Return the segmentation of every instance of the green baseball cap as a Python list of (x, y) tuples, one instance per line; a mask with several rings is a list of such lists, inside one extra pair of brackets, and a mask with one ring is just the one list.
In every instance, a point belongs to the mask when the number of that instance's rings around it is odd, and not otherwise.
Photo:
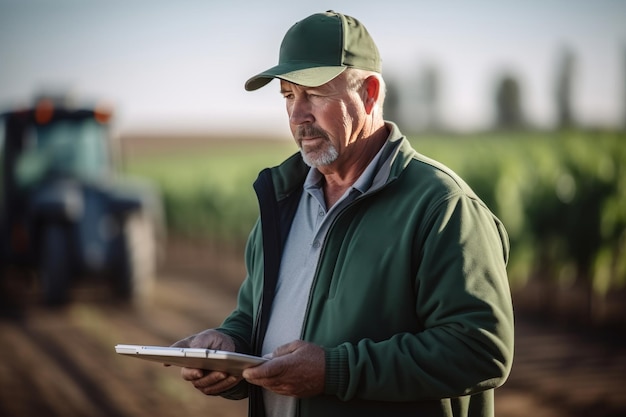
[(381, 61), (378, 49), (364, 25), (355, 18), (331, 11), (314, 14), (294, 24), (287, 32), (281, 44), (279, 56), (279, 64), (249, 79), (245, 84), (245, 89), (250, 92), (266, 85), (274, 78), (279, 78), (297, 84), (309, 87), (314, 87), (322, 85), (336, 77), (348, 67), (352, 67), (382, 73)]

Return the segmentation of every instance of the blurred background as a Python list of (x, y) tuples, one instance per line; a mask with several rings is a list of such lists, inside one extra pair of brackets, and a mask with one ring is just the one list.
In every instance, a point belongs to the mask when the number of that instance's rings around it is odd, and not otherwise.
[(0, 5), (2, 63), (0, 77), (0, 104), (18, 104), (40, 90), (54, 88), (111, 100), (118, 110), (118, 125), (123, 131), (172, 129), (230, 131), (234, 125), (256, 133), (287, 134), (277, 84), (250, 94), (243, 90), (244, 81), (275, 63), (281, 38), (292, 23), (310, 14), (333, 8), (361, 19), (377, 42), (384, 62), (384, 73), (402, 96), (402, 103), (414, 104), (400, 111), (406, 129), (424, 128), (430, 122), (414, 103), (437, 104), (436, 120), (447, 128), (461, 131), (490, 129), (497, 117), (493, 102), (499, 90), (516, 89), (524, 121), (534, 127), (553, 128), (559, 120), (555, 94), (566, 95), (577, 122), (587, 126), (615, 127), (624, 125), (624, 67), (626, 43), (623, 19), (626, 7), (621, 1), (602, 0), (591, 3), (583, 0), (534, 1), (510, 4), (489, 0), (428, 2), (391, 0), (383, 6), (377, 3), (347, 0), (306, 5), (282, 0), (211, 2), (187, 0), (175, 4), (160, 0), (127, 2), (116, 0), (105, 2), (70, 0), (49, 1), (41, 0), (1, 0)]
[[(380, 48), (387, 87), (386, 118), (397, 122), (418, 151), (446, 163), (464, 177), (507, 226), (512, 246), (509, 273), (518, 320), (516, 361), (509, 381), (498, 393), (498, 416), (617, 416), (626, 414), (626, 338), (626, 3), (617, 0), (528, 2), (389, 0), (383, 3), (343, 0), (306, 5), (284, 0), (211, 2), (196, 0), (178, 1), (0, 0), (0, 178), (0, 343), (0, 416), (94, 416), (245, 415), (245, 403), (203, 397), (181, 382), (176, 371), (114, 355), (115, 343), (169, 344), (191, 333), (218, 324), (234, 305), (238, 285), (245, 275), (242, 266), (243, 245), (258, 212), (251, 184), (261, 168), (277, 164), (294, 151), (277, 82), (252, 93), (242, 87), (248, 78), (275, 64), (283, 34), (293, 23), (311, 14), (331, 9), (356, 17), (364, 23)], [(51, 201), (64, 208), (65, 228), (30, 215), (50, 212)]]

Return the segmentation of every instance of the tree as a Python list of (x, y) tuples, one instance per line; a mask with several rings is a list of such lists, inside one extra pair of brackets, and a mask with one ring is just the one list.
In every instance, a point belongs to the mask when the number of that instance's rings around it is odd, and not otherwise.
[(427, 65), (422, 71), (419, 87), (420, 87), (421, 104), (420, 108), (422, 109), (423, 113), (424, 126), (426, 130), (436, 131), (441, 128), (440, 103), (440, 79), (439, 72), (436, 67), (432, 65)]
[(525, 117), (524, 119), (521, 103), (521, 91), (519, 83), (513, 75), (509, 74), (504, 74), (496, 85), (495, 102), (496, 114), (495, 127), (499, 129), (522, 129), (525, 125)]
[(622, 83), (623, 81), (622, 90), (622, 121), (621, 125), (622, 129), (626, 131), (626, 46), (623, 49), (623, 61), (622, 66), (623, 76)]
[(400, 104), (401, 101), (400, 92), (395, 78), (390, 76), (386, 77), (385, 76), (386, 92), (384, 104), (384, 115), (386, 120), (392, 120), (399, 124), (401, 123)]
[(572, 101), (573, 93), (573, 87), (575, 64), (575, 57), (573, 52), (569, 48), (565, 47), (561, 50), (557, 69), (555, 95), (557, 118), (557, 128), (564, 129), (574, 127), (576, 124)]

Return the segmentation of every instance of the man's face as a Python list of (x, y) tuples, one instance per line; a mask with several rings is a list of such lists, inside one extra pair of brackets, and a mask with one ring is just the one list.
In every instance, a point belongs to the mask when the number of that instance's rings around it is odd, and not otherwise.
[(290, 128), (305, 162), (310, 166), (317, 168), (345, 162), (349, 153), (345, 152), (348, 147), (357, 137), (362, 128), (365, 118), (365, 113), (362, 100), (358, 92), (348, 88), (345, 75), (342, 74), (329, 82), (319, 87), (306, 87), (281, 80), (281, 92), (286, 101), (286, 107), (289, 118)]

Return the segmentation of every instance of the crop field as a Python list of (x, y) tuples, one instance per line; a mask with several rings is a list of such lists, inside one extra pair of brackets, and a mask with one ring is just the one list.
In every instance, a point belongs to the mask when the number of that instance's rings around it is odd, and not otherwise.
[[(169, 230), (164, 261), (159, 267), (153, 300), (137, 309), (110, 299), (105, 283), (83, 282), (74, 289), (70, 305), (50, 310), (40, 304), (40, 288), (31, 275), (11, 278), (2, 283), (0, 311), (0, 415), (10, 417), (51, 416), (78, 417), (193, 416), (233, 417), (246, 415), (247, 400), (233, 401), (201, 395), (180, 378), (179, 370), (116, 355), (113, 346), (118, 343), (167, 345), (198, 330), (218, 325), (236, 304), (237, 290), (245, 274), (241, 247), (256, 216), (256, 204), (251, 184), (261, 167), (276, 164), (297, 149), (290, 141), (242, 140), (154, 136), (124, 140), (124, 164), (127, 171), (151, 181), (162, 190)], [(588, 279), (578, 278), (588, 286), (597, 284), (599, 277), (608, 277), (608, 289), (598, 286), (594, 291), (620, 307), (615, 315), (624, 324), (623, 260), (624, 256), (624, 162), (623, 136), (582, 134), (560, 137), (540, 135), (490, 135), (486, 137), (414, 137), (415, 148), (455, 168), (506, 222), (512, 241), (511, 279), (532, 291), (515, 291), (516, 323), (516, 352), (512, 371), (507, 383), (496, 392), (496, 414), (501, 417), (587, 417), (613, 417), (625, 415), (626, 403), (623, 388), (626, 378), (626, 342), (621, 331), (581, 325), (575, 321), (552, 320), (544, 315), (537, 317), (520, 307), (525, 299), (549, 305), (585, 306), (580, 297), (570, 291), (576, 285), (566, 285), (568, 276), (584, 265), (574, 262), (573, 231), (587, 231), (593, 239), (580, 241), (594, 250)], [(567, 301), (546, 290), (558, 284), (561, 293), (569, 293)]]
[(128, 144), (127, 170), (130, 174), (149, 179), (160, 189), (165, 205), (168, 228), (173, 232), (187, 236), (226, 240), (235, 243), (244, 240), (256, 217), (257, 209), (252, 183), (261, 169), (277, 164), (296, 150), (295, 145), (289, 141), (237, 140), (228, 141), (212, 139), (189, 141), (164, 138), (143, 140), (140, 144)]
[[(413, 136), (411, 141), (419, 152), (445, 163), (461, 175), (503, 221), (509, 233), (512, 247), (509, 271), (513, 286), (521, 286), (535, 279), (557, 286), (576, 286), (602, 299), (611, 291), (624, 289), (626, 283), (626, 134), (614, 132), (588, 132), (572, 131), (553, 133), (489, 133), (469, 136), (433, 135)], [(200, 237), (242, 245), (257, 216), (257, 204), (251, 184), (262, 167), (275, 165), (297, 150), (291, 140), (282, 141), (203, 138), (163, 138), (130, 138), (127, 142), (127, 169), (132, 174), (150, 179), (161, 191), (165, 205), (167, 223), (170, 232), (191, 237)]]

